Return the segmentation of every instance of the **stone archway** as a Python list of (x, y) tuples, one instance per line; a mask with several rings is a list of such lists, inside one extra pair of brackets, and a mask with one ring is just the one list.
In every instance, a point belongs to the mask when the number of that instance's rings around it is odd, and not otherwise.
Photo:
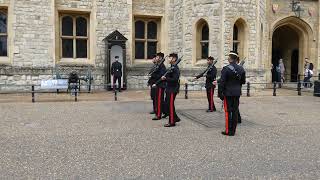
[[(279, 59), (282, 58), (284, 62), (286, 69), (285, 75), (286, 81), (297, 81), (298, 77), (298, 74), (303, 74), (304, 68), (304, 58), (307, 57), (310, 59), (314, 60), (316, 56), (316, 52), (315, 45), (313, 42), (313, 33), (311, 27), (304, 21), (296, 17), (287, 17), (277, 22), (273, 27), (272, 35), (271, 52), (271, 62), (274, 66), (278, 65)], [(275, 73), (272, 73), (272, 81), (275, 81)]]

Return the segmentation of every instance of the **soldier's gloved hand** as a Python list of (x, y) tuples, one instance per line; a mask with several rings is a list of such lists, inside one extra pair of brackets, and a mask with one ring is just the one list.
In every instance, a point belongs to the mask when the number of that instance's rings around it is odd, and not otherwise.
[(167, 77), (163, 76), (162, 75), (161, 80), (166, 80), (166, 78)]

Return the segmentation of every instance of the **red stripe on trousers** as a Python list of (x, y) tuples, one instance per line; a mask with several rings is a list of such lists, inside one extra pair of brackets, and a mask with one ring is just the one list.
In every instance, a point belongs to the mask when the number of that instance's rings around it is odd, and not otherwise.
[(173, 93), (171, 93), (170, 96), (170, 123), (173, 124), (174, 124), (174, 115), (173, 112), (174, 114), (173, 109), (174, 111), (173, 106), (173, 102), (174, 96), (173, 98)]
[(162, 90), (160, 87), (158, 90), (158, 105), (157, 114), (158, 112), (157, 117), (160, 118), (161, 118), (161, 100), (162, 94), (161, 95), (162, 91)]
[(230, 133), (229, 132), (229, 127), (228, 129), (229, 121), (229, 116), (228, 112), (227, 103), (226, 96), (224, 99), (224, 107), (225, 111), (226, 125), (226, 134)]
[(210, 108), (212, 112), (213, 110), (213, 88), (211, 88), (210, 95)]

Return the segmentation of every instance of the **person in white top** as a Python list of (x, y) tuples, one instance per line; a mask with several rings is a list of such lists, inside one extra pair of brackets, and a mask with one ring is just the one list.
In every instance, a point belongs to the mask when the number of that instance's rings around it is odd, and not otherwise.
[(313, 64), (311, 63), (306, 63), (305, 67), (304, 80), (304, 87), (307, 88), (307, 87), (310, 88), (312, 87), (311, 79), (313, 75)]
[(285, 67), (283, 61), (283, 59), (280, 59), (279, 62), (280, 71), (281, 75), (281, 82), (282, 84), (285, 80)]

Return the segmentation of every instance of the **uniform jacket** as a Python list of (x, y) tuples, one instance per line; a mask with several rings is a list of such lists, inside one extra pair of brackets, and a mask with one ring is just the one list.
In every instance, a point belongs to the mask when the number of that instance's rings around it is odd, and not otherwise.
[[(231, 63), (230, 65), (223, 67), (222, 71), (221, 72), (221, 78), (219, 81), (219, 97), (222, 98), (222, 96), (240, 96), (241, 94), (241, 90), (242, 84), (245, 84), (246, 82), (246, 78), (245, 71), (243, 67), (238, 65), (235, 63)], [(227, 66), (232, 66), (234, 69), (234, 71), (233, 71)]]
[(117, 62), (113, 62), (111, 68), (111, 74), (116, 77), (122, 77), (122, 64), (120, 62), (116, 61)]
[[(215, 66), (213, 66), (211, 70), (207, 72), (206, 78), (206, 82), (205, 86), (206, 88), (210, 88), (215, 87), (213, 83), (216, 79), (217, 70)], [(199, 75), (195, 78), (199, 79), (199, 78), (204, 76), (204, 73), (203, 73)]]
[(173, 70), (171, 71), (173, 72), (168, 73), (166, 76), (167, 87), (166, 88), (166, 92), (171, 92), (178, 93), (179, 91), (180, 85), (179, 81), (180, 75), (180, 71), (178, 66), (174, 66)]
[[(157, 70), (153, 73), (152, 73), (150, 78), (148, 82), (149, 85), (153, 85), (155, 83), (159, 80), (160, 80), (163, 75), (165, 74), (166, 70), (166, 68), (164, 64), (161, 64)], [(156, 86), (158, 87), (165, 88), (165, 86), (166, 86), (164, 81), (162, 81)]]

